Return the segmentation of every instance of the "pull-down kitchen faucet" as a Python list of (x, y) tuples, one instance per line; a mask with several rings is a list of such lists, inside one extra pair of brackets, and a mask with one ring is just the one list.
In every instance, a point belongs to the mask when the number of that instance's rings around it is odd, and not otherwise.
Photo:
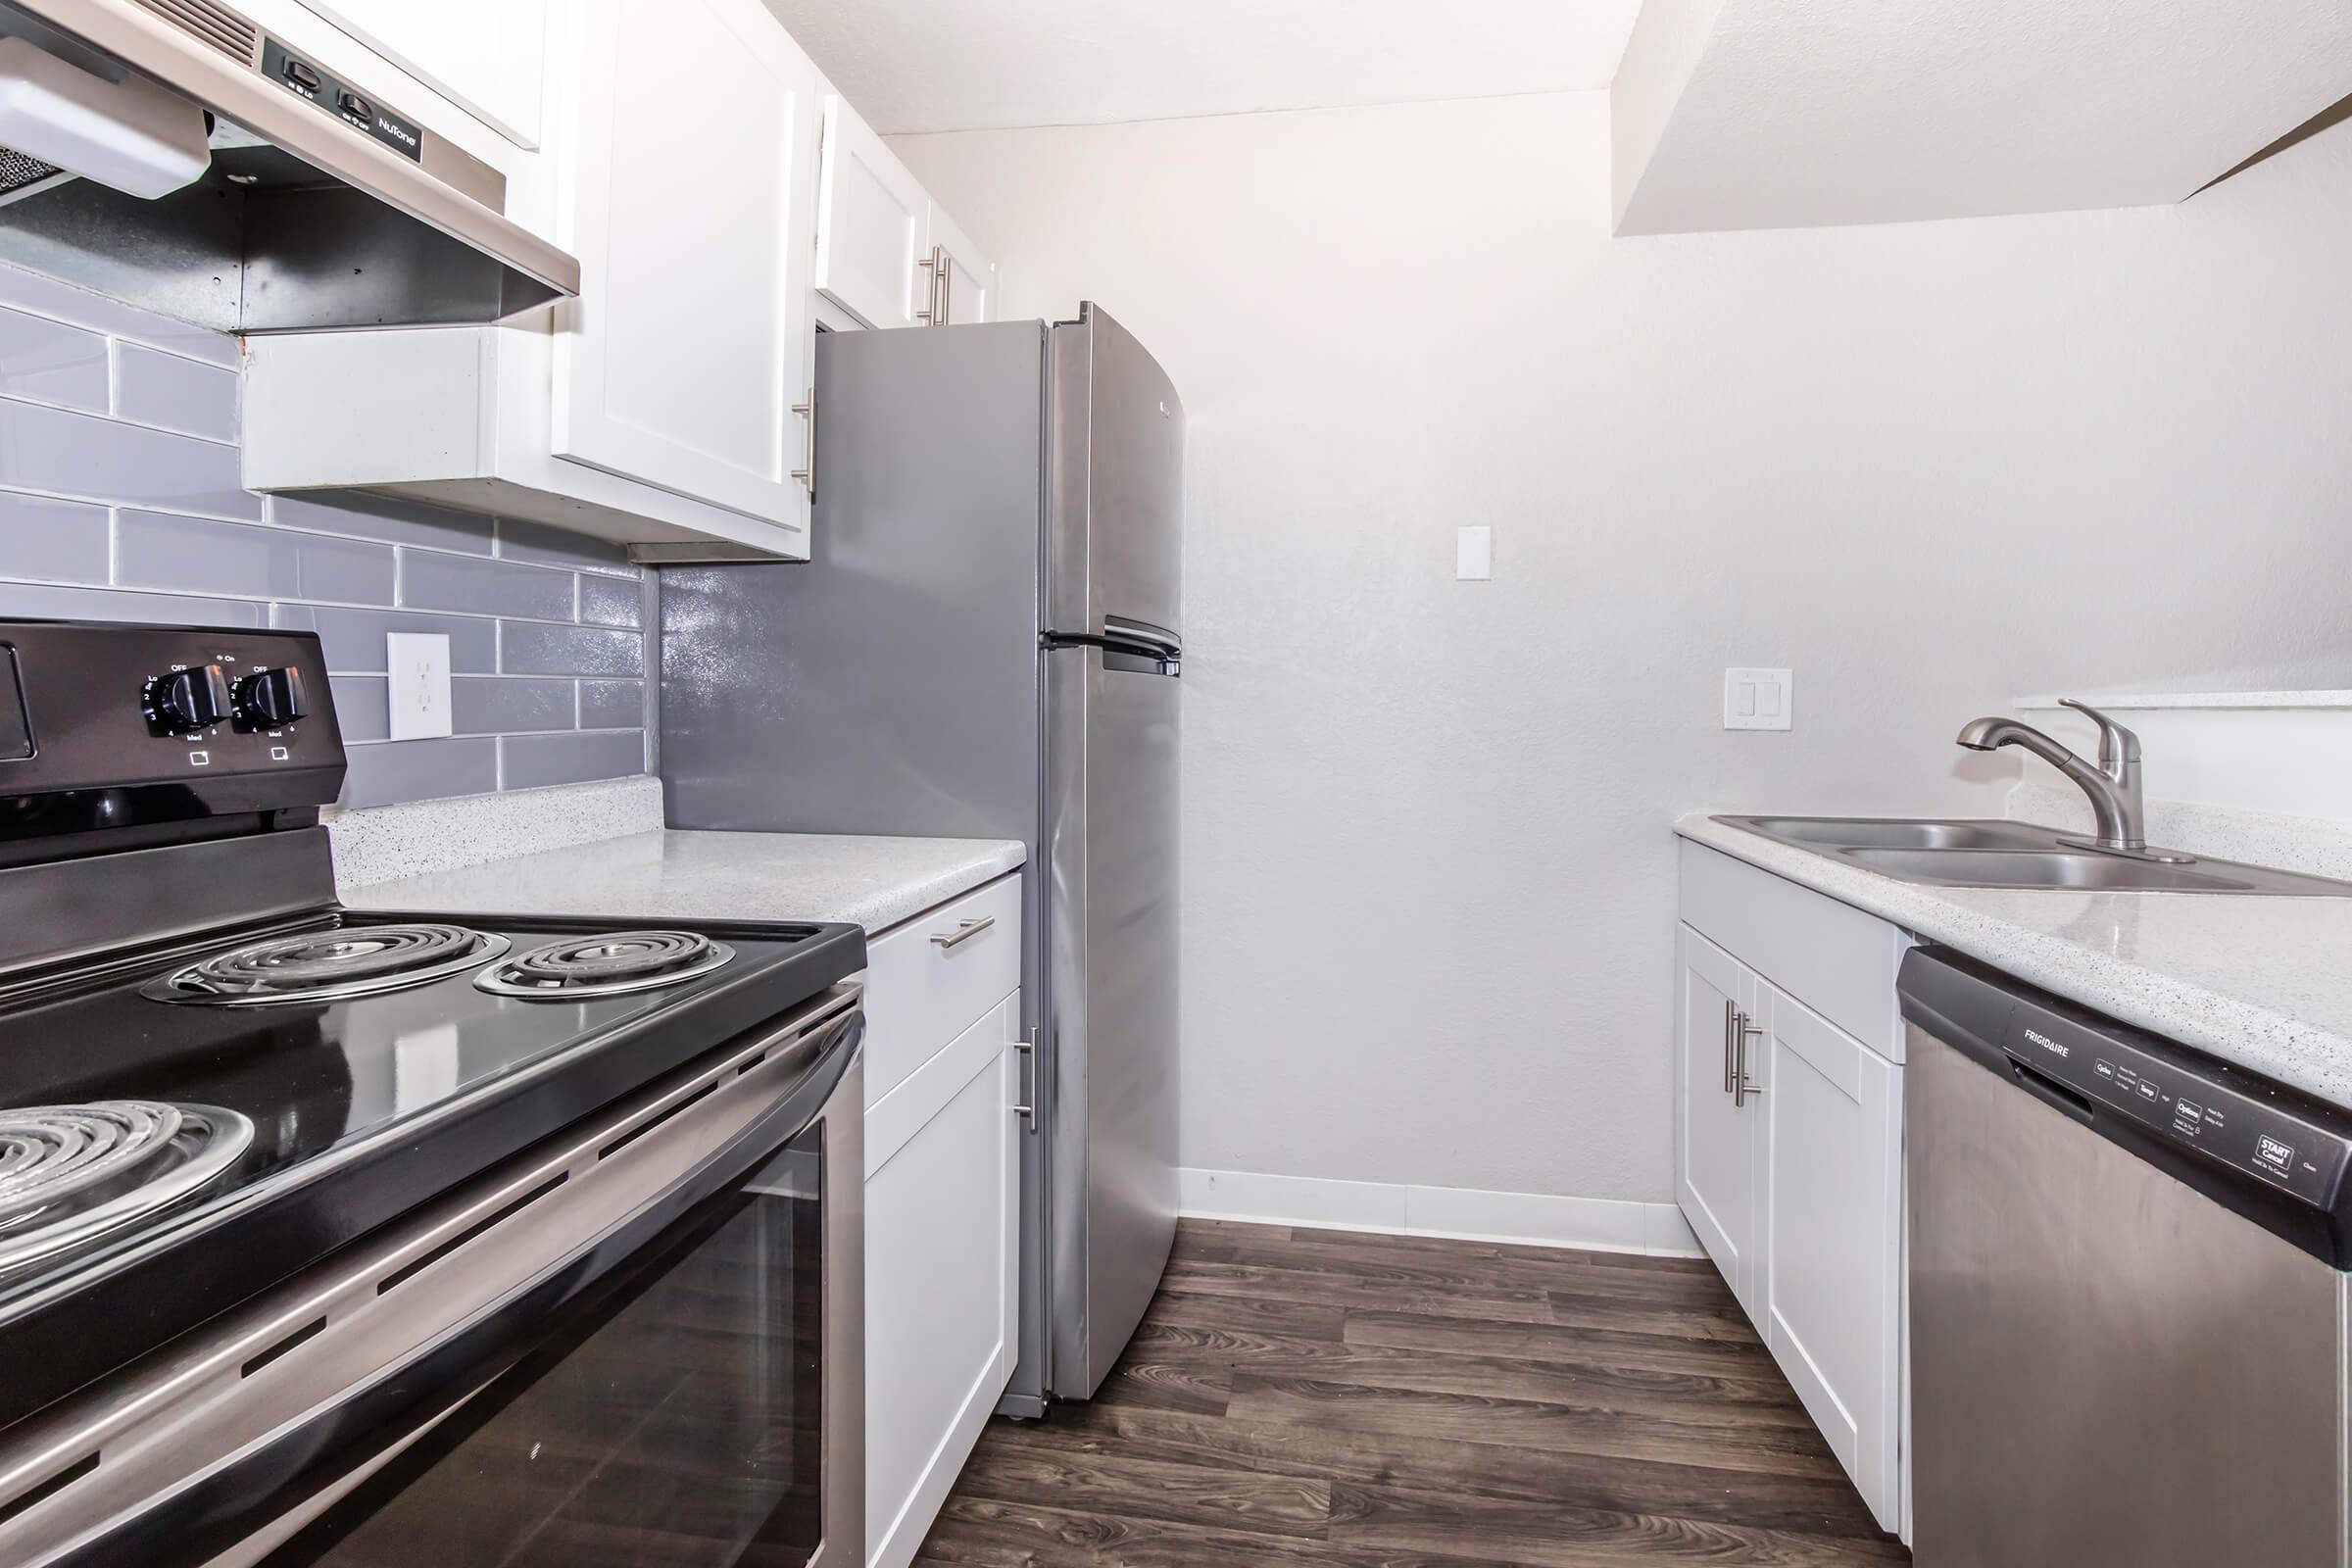
[[(1972, 720), (1958, 733), (1957, 744), (1973, 750), (1988, 752), (2015, 745), (2050, 762), (2087, 794), (2095, 816), (2096, 837), (2085, 846), (2108, 852), (2146, 857), (2145, 816), (2141, 778), (2141, 751), (2138, 736), (2106, 714), (2077, 700), (2063, 699), (2062, 704), (2090, 717), (2099, 727), (2098, 762), (2093, 765), (2040, 730), (2008, 718), (1987, 716)], [(2150, 858), (2173, 859), (2167, 855)]]

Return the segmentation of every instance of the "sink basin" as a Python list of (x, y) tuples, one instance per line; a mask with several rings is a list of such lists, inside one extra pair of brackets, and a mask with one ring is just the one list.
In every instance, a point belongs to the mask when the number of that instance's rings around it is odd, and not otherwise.
[(2352, 883), (2203, 858), (2177, 864), (2080, 848), (2057, 829), (2008, 820), (1910, 819), (1723, 815), (1716, 820), (1787, 845), (1833, 857), (1897, 880), (1934, 886), (2056, 891), (2190, 893), (2352, 898)]
[[(1961, 887), (2127, 891), (2205, 892), (2245, 894), (2263, 891), (2255, 882), (2207, 869), (2211, 861), (2185, 866), (2139, 860), (2096, 852), (1884, 848), (1863, 846), (1841, 849), (1838, 855), (1872, 870), (1907, 881)], [(2341, 884), (2327, 884), (2325, 891), (2352, 893)]]
[(2001, 850), (2056, 848), (2058, 833), (2033, 824), (2000, 820), (1930, 820), (1807, 817), (1728, 817), (1719, 819), (1795, 845), (1841, 850), (1863, 847), (1946, 850)]

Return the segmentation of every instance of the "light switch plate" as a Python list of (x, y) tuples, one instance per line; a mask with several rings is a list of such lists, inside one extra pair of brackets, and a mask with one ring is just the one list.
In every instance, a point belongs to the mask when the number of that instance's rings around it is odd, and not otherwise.
[(1791, 726), (1792, 695), (1792, 670), (1745, 667), (1725, 670), (1723, 727), (1728, 730), (1788, 730)]
[(390, 739), (395, 741), (444, 737), (452, 735), (449, 636), (441, 634), (387, 633), (387, 668), (389, 672)]
[(1493, 579), (1493, 546), (1491, 525), (1467, 525), (1457, 529), (1457, 581), (1484, 581)]

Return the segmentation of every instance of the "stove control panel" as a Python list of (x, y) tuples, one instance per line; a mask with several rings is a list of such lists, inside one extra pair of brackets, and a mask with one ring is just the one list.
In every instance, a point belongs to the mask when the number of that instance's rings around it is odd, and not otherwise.
[(0, 807), (49, 798), (38, 810), (0, 808), (0, 838), (15, 839), (153, 820), (161, 810), (176, 819), (316, 807), (335, 799), (346, 767), (318, 637), (305, 632), (0, 619)]

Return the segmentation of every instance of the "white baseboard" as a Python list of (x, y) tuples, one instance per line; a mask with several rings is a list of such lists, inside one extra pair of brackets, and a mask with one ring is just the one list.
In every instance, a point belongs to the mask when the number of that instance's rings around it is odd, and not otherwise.
[(1450, 1238), (1669, 1256), (1704, 1256), (1677, 1204), (1310, 1178), (1269, 1174), (1187, 1168), (1180, 1171), (1180, 1210), (1188, 1217)]

